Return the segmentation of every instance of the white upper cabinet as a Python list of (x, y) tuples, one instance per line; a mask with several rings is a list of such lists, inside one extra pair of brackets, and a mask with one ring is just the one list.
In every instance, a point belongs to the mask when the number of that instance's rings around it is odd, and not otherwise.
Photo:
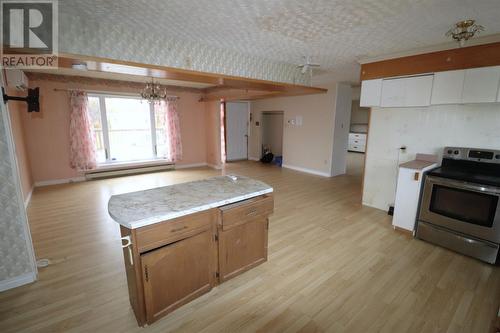
[(434, 74), (434, 78), (432, 91), (431, 104), (458, 104), (462, 103), (462, 94), (464, 86), (465, 70), (455, 70), (453, 71), (437, 72)]
[(465, 70), (465, 78), (462, 99), (462, 103), (478, 103), (493, 102), (497, 101), (497, 97), (500, 79), (500, 66), (496, 66), (494, 67), (486, 67), (470, 69)]
[(382, 85), (381, 107), (411, 107), (426, 106), (430, 105), (433, 80), (433, 75), (421, 75), (423, 76), (418, 76), (383, 80)]
[(362, 81), (361, 86), (360, 106), (365, 107), (380, 106), (381, 95), (382, 85), (382, 79), (375, 79), (371, 80), (366, 80)]
[(432, 73), (431, 75), (427, 75), (412, 77), (407, 78), (406, 83), (406, 91), (405, 106), (429, 106), (430, 104), (431, 95), (433, 83), (433, 79), (434, 75)]
[(406, 91), (405, 86), (405, 82), (406, 78), (399, 78), (395, 79), (389, 79), (383, 80), (382, 85), (382, 90), (381, 107), (398, 107), (404, 106), (405, 94)]
[(500, 66), (493, 66), (459, 70), (447, 71), (424, 75), (405, 77), (369, 80), (362, 81), (360, 105), (366, 107), (376, 106), (387, 107), (419, 107), (432, 105), (451, 104), (485, 103), (500, 102)]

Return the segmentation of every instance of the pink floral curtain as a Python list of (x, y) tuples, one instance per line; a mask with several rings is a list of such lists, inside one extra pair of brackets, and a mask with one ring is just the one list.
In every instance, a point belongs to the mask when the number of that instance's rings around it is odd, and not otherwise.
[(80, 170), (86, 170), (95, 169), (97, 165), (95, 138), (95, 134), (92, 125), (88, 108), (88, 102), (87, 93), (82, 91), (70, 91), (70, 104), (71, 108), (70, 113), (70, 166), (75, 169)]
[(176, 162), (182, 159), (182, 148), (180, 128), (179, 117), (177, 109), (177, 98), (168, 98), (167, 101), (155, 106), (161, 125), (164, 129), (165, 137), (158, 140), (160, 142), (165, 142), (166, 145), (165, 154), (166, 159), (173, 162)]

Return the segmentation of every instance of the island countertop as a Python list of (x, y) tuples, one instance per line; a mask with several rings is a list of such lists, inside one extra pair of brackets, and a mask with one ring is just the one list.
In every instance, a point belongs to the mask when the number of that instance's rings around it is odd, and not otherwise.
[(108, 203), (108, 212), (115, 221), (127, 228), (133, 229), (168, 220), (232, 203), (273, 192), (273, 188), (263, 182), (239, 175), (228, 175), (215, 177), (201, 180), (155, 188), (147, 190), (115, 195), (111, 197)]

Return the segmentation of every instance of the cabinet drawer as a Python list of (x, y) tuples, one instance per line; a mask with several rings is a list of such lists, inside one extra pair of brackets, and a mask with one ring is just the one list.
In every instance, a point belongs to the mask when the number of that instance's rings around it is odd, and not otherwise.
[(216, 217), (216, 210), (209, 210), (166, 221), (149, 226), (138, 228), (136, 232), (136, 241), (139, 252), (145, 252), (199, 233), (205, 230), (211, 229)]
[(351, 144), (348, 146), (348, 150), (350, 151), (361, 152), (365, 152), (366, 147), (365, 145), (361, 145)]
[(243, 201), (225, 206), (220, 208), (222, 229), (226, 230), (230, 228), (247, 222), (259, 217), (265, 217), (273, 212), (274, 202), (272, 194), (262, 196)]
[(350, 136), (349, 140), (349, 144), (362, 145), (366, 145), (366, 139), (364, 138), (351, 138)]
[(366, 135), (367, 137), (366, 133), (349, 133), (349, 139), (361, 139), (366, 140)]

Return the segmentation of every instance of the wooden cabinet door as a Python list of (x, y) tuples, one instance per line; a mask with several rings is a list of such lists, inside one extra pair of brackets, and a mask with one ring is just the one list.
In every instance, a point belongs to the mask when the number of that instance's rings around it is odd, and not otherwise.
[(214, 270), (211, 256), (213, 241), (211, 231), (206, 231), (199, 234), (171, 244), (141, 255), (147, 322), (152, 323), (159, 318), (211, 289)]
[(222, 230), (219, 231), (219, 275), (221, 283), (267, 260), (267, 250), (268, 218), (260, 217), (246, 223), (236, 226), (224, 231)]

